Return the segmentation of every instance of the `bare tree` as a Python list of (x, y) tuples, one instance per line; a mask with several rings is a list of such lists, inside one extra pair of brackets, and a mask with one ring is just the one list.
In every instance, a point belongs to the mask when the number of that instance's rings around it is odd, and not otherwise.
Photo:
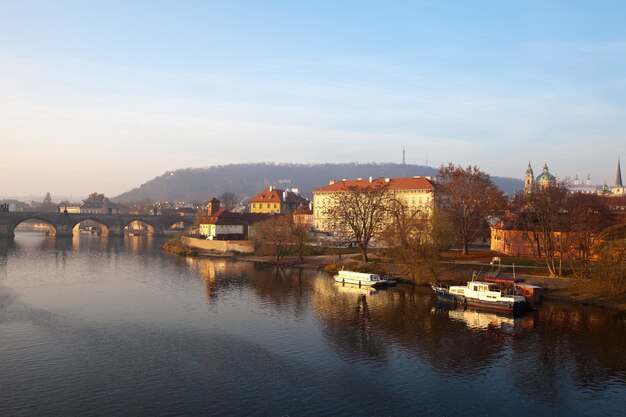
[[(563, 242), (562, 233), (567, 227), (569, 223), (569, 216), (566, 208), (567, 196), (568, 191), (564, 183), (557, 184), (536, 190), (528, 194), (518, 195), (513, 202), (512, 206), (516, 216), (516, 227), (527, 231), (532, 234), (532, 241), (536, 248), (537, 255), (545, 260), (550, 276), (561, 276), (560, 264), (565, 242)], [(559, 262), (559, 267), (557, 267), (557, 258)]]
[(626, 227), (623, 223), (608, 228), (603, 232), (599, 239), (602, 243), (598, 255), (597, 267), (595, 271), (598, 277), (608, 284), (610, 291), (614, 294), (626, 294)]
[(305, 250), (308, 243), (312, 240), (310, 234), (311, 230), (311, 226), (307, 224), (303, 223), (297, 223), (293, 222), (293, 217), (289, 216), (291, 220), (291, 231), (293, 239), (293, 245), (298, 255), (300, 261), (302, 262)]
[(274, 215), (271, 219), (255, 224), (255, 243), (257, 248), (257, 252), (261, 254), (271, 254), (278, 261), (282, 260), (284, 256), (288, 255), (292, 249), (294, 238), (292, 231), (292, 223), (291, 216), (287, 215)]
[(464, 254), (468, 254), (468, 243), (475, 237), (477, 232), (487, 223), (488, 219), (500, 214), (505, 210), (507, 203), (506, 196), (491, 180), (490, 176), (475, 166), (469, 166), (465, 168), (451, 164), (443, 166), (439, 169), (437, 186), (435, 194), (436, 206), (441, 212), (447, 216), (454, 225)]
[(426, 277), (437, 280), (441, 269), (440, 258), (440, 252), (448, 248), (453, 244), (455, 235), (447, 218), (435, 212), (429, 214), (411, 206), (401, 199), (394, 199), (388, 210), (389, 215), (393, 220), (386, 229), (383, 238), (389, 250), (391, 257), (403, 266), (403, 274), (419, 284)]
[(221, 207), (229, 211), (231, 211), (236, 208), (240, 201), (237, 196), (237, 195), (231, 192), (224, 192), (219, 196), (220, 204), (221, 202)]
[(334, 233), (356, 244), (361, 251), (364, 263), (368, 261), (368, 249), (373, 238), (379, 236), (385, 227), (385, 216), (390, 196), (388, 182), (374, 182), (364, 186), (349, 186), (341, 191), (337, 192), (323, 211), (331, 226)]
[(579, 278), (591, 278), (594, 262), (605, 243), (603, 239), (599, 238), (603, 230), (613, 225), (615, 221), (615, 216), (601, 200), (600, 196), (576, 193), (567, 197), (566, 206), (569, 223), (568, 232), (563, 243), (563, 250), (575, 275)]
[(37, 210), (43, 212), (54, 212), (58, 211), (58, 206), (52, 202), (52, 198), (50, 193), (48, 191), (44, 197), (43, 202), (43, 203), (37, 207)]
[(100, 203), (104, 202), (105, 196), (104, 194), (94, 192), (90, 194), (86, 200), (83, 200), (88, 203)]

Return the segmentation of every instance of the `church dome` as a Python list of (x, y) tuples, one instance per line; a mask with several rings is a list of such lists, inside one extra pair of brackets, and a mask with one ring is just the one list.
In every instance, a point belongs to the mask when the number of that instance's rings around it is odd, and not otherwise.
[(551, 182), (556, 181), (556, 177), (555, 177), (551, 174), (550, 173), (547, 164), (547, 162), (544, 166), (542, 173), (536, 177), (535, 181), (540, 182)]
[(539, 182), (540, 181), (555, 181), (556, 179), (557, 178), (548, 172), (543, 172), (538, 176), (536, 177), (535, 181)]

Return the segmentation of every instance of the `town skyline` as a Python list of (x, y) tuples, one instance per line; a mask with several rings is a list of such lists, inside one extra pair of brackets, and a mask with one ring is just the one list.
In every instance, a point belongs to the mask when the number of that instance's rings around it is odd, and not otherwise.
[(26, 195), (85, 195), (95, 190), (116, 196), (168, 171), (233, 163), (401, 162), (404, 147), (407, 163), (435, 167), (448, 164), (476, 165), (491, 175), (521, 179), (529, 159), (537, 171), (545, 161), (559, 178), (590, 177), (594, 183), (612, 182), (618, 155), (623, 157), (626, 134), (626, 26), (623, 21), (626, 5), (609, 1), (601, 7), (567, 2), (528, 2), (518, 5), (487, 2), (401, 3), (318, 2), (313, 6), (270, 2), (261, 6), (253, 2), (205, 3), (108, 2), (101, 4), (68, 1), (54, 4), (43, 2), (0, 2), (0, 13), (6, 17), (0, 33), (0, 195), (7, 197)]

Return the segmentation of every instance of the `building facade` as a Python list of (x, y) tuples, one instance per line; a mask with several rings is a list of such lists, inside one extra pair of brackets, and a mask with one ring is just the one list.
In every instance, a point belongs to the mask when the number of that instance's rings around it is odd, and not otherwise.
[(431, 215), (434, 208), (434, 198), (435, 186), (430, 177), (415, 176), (411, 178), (392, 178), (362, 179), (346, 180), (338, 181), (330, 180), (329, 185), (314, 190), (313, 195), (313, 218), (314, 228), (319, 231), (332, 232), (327, 212), (328, 208), (332, 206), (340, 194), (353, 187), (387, 186), (389, 191), (388, 196), (389, 200), (397, 199), (402, 202), (411, 210), (419, 210), (427, 216)]
[(281, 214), (288, 213), (293, 214), (299, 206), (309, 204), (309, 200), (300, 195), (298, 189), (280, 189), (270, 186), (249, 201), (249, 213)]

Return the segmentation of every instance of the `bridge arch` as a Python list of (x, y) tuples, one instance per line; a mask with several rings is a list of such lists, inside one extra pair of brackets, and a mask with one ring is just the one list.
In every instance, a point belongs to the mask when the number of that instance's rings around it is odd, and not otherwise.
[(125, 223), (122, 227), (124, 234), (128, 235), (135, 234), (148, 234), (152, 235), (156, 234), (160, 234), (161, 228), (151, 222), (144, 219), (134, 219)]
[(193, 220), (186, 218), (180, 217), (182, 218), (174, 219), (168, 219), (163, 223), (164, 229), (169, 230), (180, 228), (180, 227), (185, 228), (192, 226), (193, 226), (194, 222)]
[(85, 217), (77, 221), (73, 222), (72, 229), (72, 233), (75, 235), (82, 232), (84, 233), (93, 234), (103, 235), (104, 236), (109, 235), (110, 231), (110, 226), (103, 222), (98, 220), (94, 217)]
[[(45, 234), (51, 236), (55, 236), (57, 233), (57, 229), (55, 226), (55, 224), (41, 216), (31, 216), (27, 217), (21, 218), (15, 223), (12, 226), (8, 231), (10, 235), (14, 235), (16, 230), (25, 229), (29, 230), (40, 231)], [(27, 226), (32, 224), (32, 227)]]

